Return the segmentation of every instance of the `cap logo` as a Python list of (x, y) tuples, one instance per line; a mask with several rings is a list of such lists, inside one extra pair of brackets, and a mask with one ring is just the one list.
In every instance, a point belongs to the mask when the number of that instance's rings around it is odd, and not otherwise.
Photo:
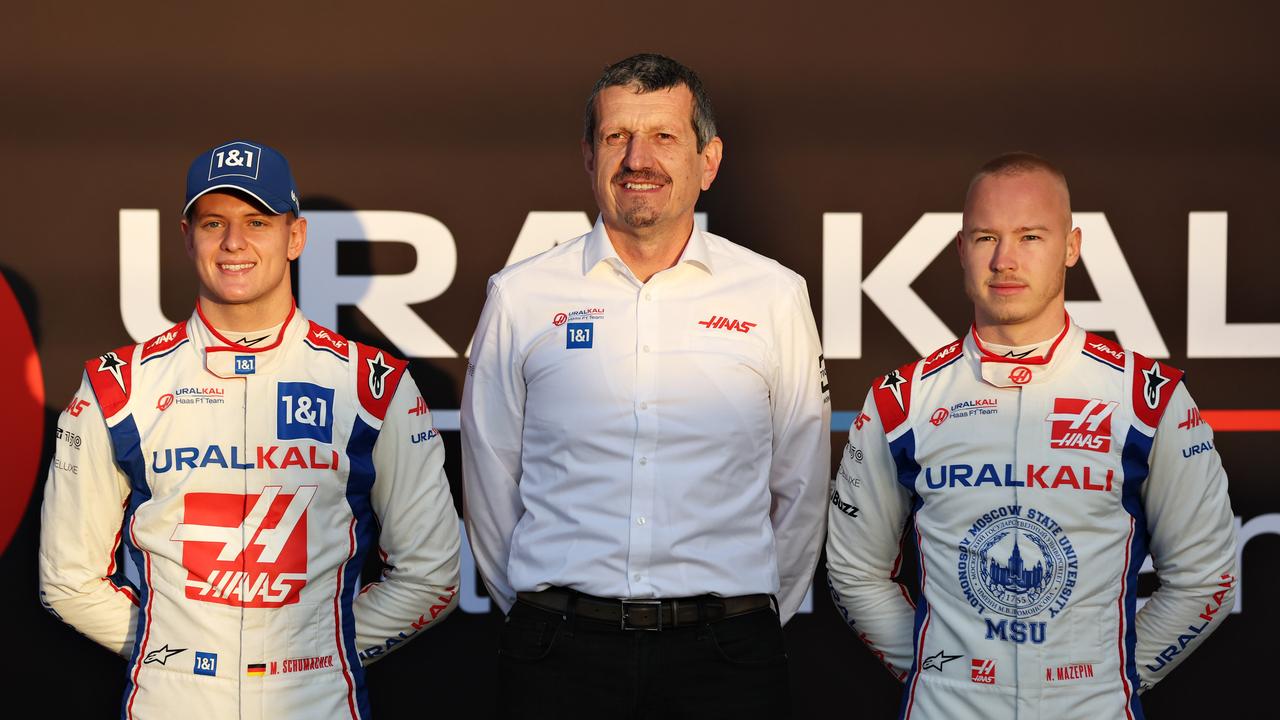
[(208, 177), (210, 181), (218, 178), (236, 176), (257, 180), (262, 152), (261, 148), (244, 142), (232, 142), (214, 149), (210, 156), (210, 167)]

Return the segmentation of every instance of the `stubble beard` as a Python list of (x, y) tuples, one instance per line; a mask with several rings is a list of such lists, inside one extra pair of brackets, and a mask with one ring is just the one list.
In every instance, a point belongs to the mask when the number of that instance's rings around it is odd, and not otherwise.
[(622, 219), (625, 224), (632, 228), (639, 229), (648, 228), (656, 225), (660, 217), (660, 213), (655, 209), (646, 201), (641, 201), (626, 209), (623, 214)]

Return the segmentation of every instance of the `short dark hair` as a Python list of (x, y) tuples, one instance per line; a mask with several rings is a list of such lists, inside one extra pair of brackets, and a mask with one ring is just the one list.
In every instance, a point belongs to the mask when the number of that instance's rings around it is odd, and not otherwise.
[(716, 135), (714, 113), (710, 99), (699, 77), (694, 71), (672, 59), (656, 53), (643, 53), (632, 56), (606, 67), (587, 100), (585, 113), (584, 138), (587, 143), (594, 145), (597, 118), (595, 104), (600, 93), (608, 87), (621, 86), (632, 88), (638, 93), (643, 93), (671, 89), (683, 85), (689, 89), (694, 99), (691, 123), (697, 134), (697, 151), (701, 152)]
[(1044, 157), (1026, 151), (1016, 151), (1002, 154), (995, 157), (983, 164), (973, 176), (969, 185), (970, 190), (980, 179), (989, 175), (1018, 175), (1030, 172), (1040, 171), (1048, 173), (1058, 179), (1068, 191), (1069, 197), (1069, 189), (1065, 175), (1060, 168)]

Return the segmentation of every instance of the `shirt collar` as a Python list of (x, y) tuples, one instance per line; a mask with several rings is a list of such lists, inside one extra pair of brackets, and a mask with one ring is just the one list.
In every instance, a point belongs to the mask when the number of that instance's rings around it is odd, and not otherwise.
[[(598, 216), (592, 230), (586, 237), (583, 252), (583, 274), (587, 275), (602, 262), (607, 262), (617, 270), (630, 272), (625, 263), (618, 255), (604, 227), (602, 217)], [(705, 234), (695, 225), (681, 255), (676, 264), (688, 263), (699, 267), (708, 273), (714, 272), (711, 256)]]

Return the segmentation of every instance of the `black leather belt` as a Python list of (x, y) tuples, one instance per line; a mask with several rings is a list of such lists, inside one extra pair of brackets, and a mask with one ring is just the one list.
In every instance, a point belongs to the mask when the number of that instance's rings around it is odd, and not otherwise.
[(659, 630), (716, 621), (772, 607), (773, 602), (770, 595), (758, 594), (728, 597), (705, 595), (696, 597), (658, 600), (610, 599), (587, 595), (563, 588), (551, 588), (538, 592), (517, 592), (518, 600), (547, 611), (563, 614), (567, 613), (572, 602), (574, 616), (615, 625), (622, 630)]

